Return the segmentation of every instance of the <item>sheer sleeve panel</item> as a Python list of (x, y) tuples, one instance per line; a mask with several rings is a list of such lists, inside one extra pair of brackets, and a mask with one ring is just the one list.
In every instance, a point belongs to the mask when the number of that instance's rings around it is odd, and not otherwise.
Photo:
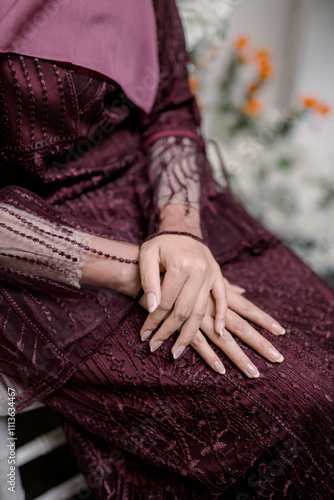
[(200, 166), (197, 161), (197, 142), (187, 137), (167, 136), (159, 139), (152, 144), (150, 149), (149, 166), (149, 174), (151, 183), (154, 188), (156, 207), (160, 210), (167, 204), (183, 204), (186, 208), (186, 214), (192, 206), (199, 211), (200, 205)]
[(185, 215), (189, 214), (191, 207), (200, 210), (206, 202), (206, 198), (209, 193), (215, 193), (215, 185), (212, 175), (212, 169), (206, 157), (205, 144), (200, 130), (201, 118), (197, 101), (190, 88), (188, 79), (187, 58), (183, 28), (175, 1), (163, 0), (155, 1), (159, 48), (159, 84), (155, 103), (150, 113), (142, 115), (140, 126), (143, 147), (147, 155), (149, 166), (149, 178), (153, 188), (155, 215), (155, 221), (150, 217), (148, 223), (149, 230), (154, 231), (159, 223), (160, 210), (167, 204), (182, 204), (185, 208)]
[[(86, 252), (81, 247), (90, 246), (94, 236), (68, 227), (53, 224), (25, 211), (4, 203), (0, 203), (0, 263), (7, 267), (17, 269), (35, 275), (66, 283), (80, 289), (79, 283), (82, 276), (82, 269), (84, 265)], [(76, 244), (70, 243), (75, 241)]]

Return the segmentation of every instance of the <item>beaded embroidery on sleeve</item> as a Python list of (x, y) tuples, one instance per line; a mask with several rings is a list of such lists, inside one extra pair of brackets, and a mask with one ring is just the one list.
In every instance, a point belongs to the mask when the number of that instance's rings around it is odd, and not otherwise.
[(186, 213), (189, 213), (190, 206), (199, 210), (200, 206), (200, 172), (197, 157), (198, 146), (196, 141), (188, 137), (176, 136), (159, 137), (150, 147), (150, 159), (149, 170), (150, 180), (154, 188), (155, 198), (155, 206), (160, 210), (167, 204), (183, 204), (186, 208)]
[[(1, 202), (0, 207), (1, 216), (0, 231), (0, 264), (36, 275), (63, 282), (80, 289), (79, 283), (82, 276), (82, 269), (84, 265), (86, 252), (81, 251), (83, 246), (90, 245), (95, 236), (61, 226), (57, 227), (49, 222), (15, 207)], [(76, 246), (69, 242), (75, 240), (77, 244)]]

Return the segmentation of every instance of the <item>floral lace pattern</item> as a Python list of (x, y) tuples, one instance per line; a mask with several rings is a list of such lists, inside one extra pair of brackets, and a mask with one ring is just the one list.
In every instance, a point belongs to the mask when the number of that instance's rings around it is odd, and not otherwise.
[(190, 207), (200, 210), (200, 167), (196, 160), (196, 156), (198, 144), (193, 140), (187, 137), (183, 137), (167, 136), (169, 137), (159, 139), (150, 147), (150, 162), (149, 167), (151, 182), (153, 186), (157, 186), (156, 200), (159, 211), (167, 204), (182, 204), (186, 206), (188, 211)]

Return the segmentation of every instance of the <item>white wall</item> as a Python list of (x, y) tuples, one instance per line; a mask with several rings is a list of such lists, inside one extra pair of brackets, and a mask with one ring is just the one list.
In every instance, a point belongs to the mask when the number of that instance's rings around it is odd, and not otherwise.
[[(265, 89), (264, 98), (269, 103), (285, 106), (304, 94), (312, 94), (332, 106), (332, 113), (326, 118), (314, 118), (304, 121), (297, 130), (296, 140), (307, 144), (315, 159), (320, 158), (326, 161), (332, 161), (334, 171), (334, 0), (238, 0), (230, 18), (230, 31), (220, 59), (222, 65), (228, 55), (232, 43), (240, 35), (248, 35), (253, 46), (265, 46), (272, 52), (275, 68), (275, 76)], [(216, 71), (220, 65), (215, 61)], [(214, 90), (214, 80), (211, 84)]]

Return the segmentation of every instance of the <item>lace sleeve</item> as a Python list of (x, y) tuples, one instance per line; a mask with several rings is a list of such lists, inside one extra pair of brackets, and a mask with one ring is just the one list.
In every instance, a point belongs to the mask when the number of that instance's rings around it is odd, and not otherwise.
[(150, 182), (153, 187), (154, 203), (155, 212), (153, 216), (147, 209), (145, 213), (147, 220), (148, 232), (154, 232), (159, 221), (159, 211), (165, 204), (184, 204), (186, 213), (193, 207), (200, 211), (206, 202), (204, 197), (215, 190), (211, 167), (206, 157), (205, 142), (200, 131), (201, 117), (197, 101), (190, 88), (188, 79), (187, 58), (183, 28), (175, 1), (163, 0), (158, 2), (154, 1), (156, 13), (159, 55), (159, 83), (155, 103), (150, 113), (140, 115), (140, 130), (143, 148), (147, 156)]
[(197, 142), (187, 137), (175, 136), (161, 137), (151, 145), (149, 156), (149, 171), (150, 181), (154, 189), (154, 197), (155, 205), (159, 211), (167, 204), (183, 204), (188, 214), (191, 207), (199, 210), (200, 206), (200, 166), (197, 153)]
[[(53, 224), (34, 215), (5, 203), (0, 203), (0, 264), (12, 268), (35, 275), (66, 283), (80, 289), (79, 283), (82, 276), (82, 269), (84, 265), (86, 252), (82, 248), (86, 246), (90, 246), (94, 236), (64, 226)], [(74, 245), (70, 241), (74, 241), (78, 244)]]

